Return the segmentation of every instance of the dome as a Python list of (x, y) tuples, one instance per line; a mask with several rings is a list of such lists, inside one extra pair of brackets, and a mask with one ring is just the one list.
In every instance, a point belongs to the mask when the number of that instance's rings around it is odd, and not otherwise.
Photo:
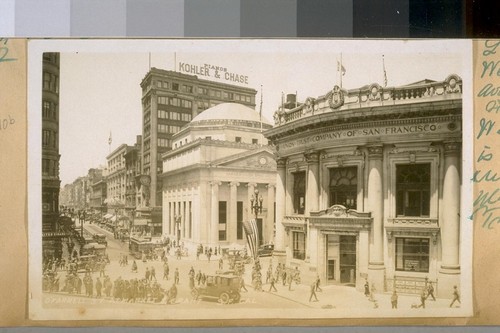
[[(244, 121), (261, 122), (260, 117), (258, 112), (244, 105), (237, 103), (222, 103), (208, 109), (202, 112), (192, 119), (192, 123), (215, 120), (233, 120)], [(269, 121), (263, 116), (262, 119), (262, 123), (265, 124), (271, 125)]]

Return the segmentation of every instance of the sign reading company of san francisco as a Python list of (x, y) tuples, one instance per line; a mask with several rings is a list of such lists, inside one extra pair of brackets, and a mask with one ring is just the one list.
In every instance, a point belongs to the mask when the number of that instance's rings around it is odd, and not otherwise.
[(427, 123), (423, 124), (412, 124), (408, 125), (386, 126), (375, 127), (354, 129), (338, 130), (333, 129), (332, 131), (317, 134), (287, 142), (280, 143), (280, 148), (285, 149), (289, 149), (321, 142), (356, 138), (380, 136), (412, 134), (443, 133), (454, 131), (457, 126), (450, 126), (450, 124), (456, 125), (453, 123)]

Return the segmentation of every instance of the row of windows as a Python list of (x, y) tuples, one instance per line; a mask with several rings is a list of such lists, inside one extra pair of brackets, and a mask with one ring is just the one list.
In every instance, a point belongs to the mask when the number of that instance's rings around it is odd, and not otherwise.
[(170, 139), (158, 138), (158, 146), (163, 147), (171, 147), (171, 141)]
[[(240, 94), (218, 90), (209, 89), (204, 87), (198, 87), (198, 94), (208, 96), (219, 98), (223, 97), (222, 98), (235, 101), (240, 101), (249, 103), (252, 101), (252, 97), (248, 95)], [(176, 91), (180, 91), (185, 93), (192, 94), (193, 92), (193, 86), (190, 85), (180, 84), (173, 82), (163, 81), (159, 80), (155, 82), (158, 88), (169, 89)]]
[(43, 130), (42, 133), (42, 147), (49, 148), (57, 148), (57, 132), (50, 130)]
[(149, 124), (151, 116), (151, 112), (150, 111), (146, 111), (148, 112), (145, 112), (144, 117), (144, 124)]
[(143, 106), (145, 110), (148, 106), (150, 106), (151, 102), (151, 99), (150, 98), (146, 98), (143, 103)]
[[(396, 165), (396, 216), (429, 216), (430, 212), (430, 163), (425, 164)], [(350, 209), (357, 209), (357, 186), (358, 182), (357, 175), (358, 174), (357, 167), (347, 167), (330, 169), (330, 175), (329, 198), (330, 206), (337, 204), (342, 205)], [(306, 199), (306, 172), (293, 172), (294, 181), (293, 184), (293, 201), (294, 213), (299, 214), (304, 214)]]
[(181, 126), (171, 125), (158, 124), (158, 132), (165, 133), (169, 133), (173, 134), (178, 132), (181, 128)]
[(43, 101), (42, 106), (42, 117), (45, 119), (50, 119), (57, 120), (56, 104), (54, 102), (48, 101)]
[(58, 176), (58, 162), (54, 160), (48, 159), (42, 159), (42, 176), (45, 176), (54, 177)]
[(191, 121), (192, 117), (193, 116), (189, 113), (184, 113), (172, 111), (158, 110), (158, 118), (165, 119), (176, 120), (187, 121)]
[(48, 72), (44, 72), (43, 75), (43, 89), (51, 91), (55, 93), (59, 93), (59, 86), (58, 77), (56, 74)]
[(192, 107), (192, 101), (178, 98), (174, 97), (158, 96), (158, 104), (167, 105), (191, 109)]

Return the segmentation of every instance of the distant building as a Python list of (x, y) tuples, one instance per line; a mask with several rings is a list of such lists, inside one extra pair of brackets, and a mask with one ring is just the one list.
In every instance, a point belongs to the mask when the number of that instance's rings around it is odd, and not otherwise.
[(252, 196), (257, 189), (262, 202), (262, 212), (257, 213), (257, 222), (259, 237), (262, 244), (274, 242), (276, 164), (272, 151), (260, 131), (272, 128), (268, 121), (259, 117), (259, 113), (249, 107), (235, 103), (224, 103), (210, 108), (197, 116), (172, 137), (174, 149), (163, 155), (163, 234), (178, 243), (183, 242), (185, 246), (194, 248), (198, 245), (227, 248), (242, 247), (246, 242), (242, 223), (256, 217), (250, 208)]
[(162, 167), (161, 155), (172, 148), (173, 135), (179, 131), (181, 127), (190, 122), (193, 118), (204, 110), (224, 102), (236, 102), (254, 108), (256, 91), (253, 89), (200, 79), (196, 76), (184, 74), (177, 72), (152, 68), (146, 75), (141, 83), (142, 90), (143, 122), (141, 157), (142, 187), (141, 192), (149, 210), (142, 208), (143, 216), (160, 214), (155, 223), (159, 223), (156, 227), (161, 227), (162, 186), (160, 176), (163, 172)]
[(451, 75), (441, 82), (426, 80), (399, 87), (384, 87), (374, 84), (356, 89), (346, 90), (336, 86), (324, 95), (279, 108), (274, 115), (275, 127), (265, 132), (265, 136), (275, 145), (279, 156), (277, 163), (276, 215), (277, 221), (275, 255), (290, 265), (300, 267), (306, 278), (315, 279), (317, 274), (324, 283), (352, 285), (361, 291), (366, 281), (378, 291), (390, 291), (394, 289), (402, 293), (420, 293), (431, 280), (438, 294), (447, 296), (460, 281), (460, 211), (462, 132), (462, 81), (457, 75)]
[(61, 257), (62, 251), (61, 238), (66, 236), (65, 226), (59, 224), (59, 192), (60, 188), (59, 169), (59, 71), (59, 53), (43, 53), (42, 84), (42, 131), (41, 135), (42, 151), (42, 227), (42, 243), (43, 255), (49, 257)]
[(124, 156), (125, 160), (126, 177), (125, 181), (126, 185), (125, 194), (125, 202), (126, 216), (132, 220), (135, 214), (136, 208), (143, 205), (142, 199), (140, 182), (141, 168), (141, 156), (142, 136), (138, 135), (136, 138), (136, 142), (134, 146), (130, 147)]
[(117, 216), (125, 216), (126, 183), (127, 176), (126, 171), (125, 155), (133, 148), (125, 144), (122, 144), (107, 156), (107, 164), (108, 174), (106, 180), (106, 191), (107, 189), (106, 201), (108, 212)]

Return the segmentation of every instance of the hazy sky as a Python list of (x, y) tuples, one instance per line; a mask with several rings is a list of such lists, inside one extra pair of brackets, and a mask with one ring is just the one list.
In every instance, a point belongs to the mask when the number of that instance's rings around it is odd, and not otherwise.
[[(177, 63), (183, 62), (195, 65), (210, 64), (226, 67), (228, 71), (249, 76), (248, 86), (257, 90), (256, 113), (260, 104), (260, 87), (263, 86), (263, 115), (272, 122), (272, 115), (281, 102), (281, 93), (298, 93), (298, 101), (304, 101), (308, 96), (315, 97), (326, 94), (338, 82), (337, 63), (342, 51), (342, 62), (346, 70), (342, 86), (347, 89), (357, 88), (375, 82), (383, 85), (382, 53), (385, 57), (385, 65), (389, 86), (397, 86), (425, 79), (442, 81), (451, 73), (463, 76), (464, 58), (451, 42), (433, 41), (410, 43), (380, 41), (371, 43), (363, 42), (356, 43), (323, 41), (317, 43), (301, 41), (266, 41), (262, 44), (242, 41), (230, 41), (214, 43), (207, 41), (169, 41), (155, 46), (151, 55), (151, 66), (174, 71), (174, 50)], [(124, 143), (131, 145), (135, 143), (136, 135), (141, 134), (141, 81), (149, 69), (149, 49), (142, 44), (135, 49), (131, 40), (126, 47), (117, 48), (117, 52), (106, 52), (114, 49), (108, 44), (105, 52), (96, 52), (96, 48), (77, 47), (78, 52), (61, 52), (60, 87), (60, 170), (61, 186), (73, 182), (76, 178), (87, 174), (89, 168), (105, 165), (108, 153)], [(110, 131), (112, 135), (112, 145), (108, 146)]]

